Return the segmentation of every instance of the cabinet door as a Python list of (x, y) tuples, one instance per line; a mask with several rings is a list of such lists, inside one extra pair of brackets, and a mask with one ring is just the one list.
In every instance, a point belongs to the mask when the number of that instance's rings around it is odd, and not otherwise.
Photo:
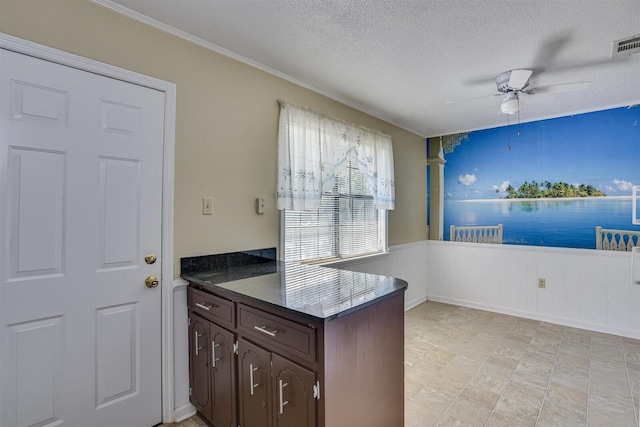
[(211, 378), (209, 370), (210, 352), (209, 328), (210, 322), (190, 312), (189, 342), (190, 360), (190, 380), (191, 392), (190, 401), (205, 417), (211, 418), (211, 401), (210, 394)]
[(235, 382), (236, 362), (233, 350), (234, 335), (230, 332), (211, 322), (210, 327), (211, 377), (211, 391), (212, 409), (211, 422), (217, 427), (236, 427), (236, 386)]
[(270, 357), (270, 353), (263, 349), (241, 338), (239, 340), (238, 372), (239, 382), (239, 389), (240, 425), (244, 427), (271, 427), (272, 423), (271, 398)]
[(316, 401), (313, 395), (313, 386), (315, 382), (315, 377), (314, 373), (276, 354), (272, 354), (272, 363), (273, 375), (272, 388), (274, 408), (274, 427), (314, 427), (316, 423)]

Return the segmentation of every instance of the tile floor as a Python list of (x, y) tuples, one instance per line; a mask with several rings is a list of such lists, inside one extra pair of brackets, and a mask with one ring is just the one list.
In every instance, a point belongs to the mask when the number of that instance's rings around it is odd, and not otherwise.
[(636, 340), (434, 302), (426, 302), (407, 312), (405, 319), (405, 426), (498, 426), (519, 427), (568, 426), (621, 427), (637, 426), (640, 385), (640, 340)]
[(167, 424), (163, 424), (155, 427), (209, 427), (207, 423), (200, 419), (198, 415), (194, 415), (188, 419), (182, 421), (178, 423)]
[[(638, 426), (638, 408), (640, 397), (640, 341), (510, 316), (428, 301), (407, 312), (405, 318), (405, 426), (429, 427), (433, 426), (536, 427), (556, 426), (629, 427)], [(195, 417), (170, 427), (200, 427), (205, 425), (199, 418)]]

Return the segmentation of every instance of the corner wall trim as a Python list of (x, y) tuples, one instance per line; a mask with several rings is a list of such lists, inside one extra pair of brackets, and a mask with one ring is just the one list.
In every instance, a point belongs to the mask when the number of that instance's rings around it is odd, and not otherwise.
[(187, 287), (189, 282), (183, 279), (179, 278), (180, 279), (175, 279), (173, 283), (173, 291), (175, 292), (180, 291), (186, 288)]
[(175, 408), (174, 413), (174, 422), (178, 423), (196, 414), (197, 412), (196, 408), (190, 403), (185, 404), (179, 407)]

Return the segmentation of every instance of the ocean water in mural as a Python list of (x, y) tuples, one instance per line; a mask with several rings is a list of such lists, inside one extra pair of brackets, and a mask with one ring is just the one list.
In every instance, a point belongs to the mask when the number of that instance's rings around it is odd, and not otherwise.
[(444, 214), (445, 240), (449, 240), (449, 227), (453, 224), (457, 226), (486, 226), (503, 224), (503, 243), (542, 246), (581, 248), (596, 248), (596, 227), (640, 232), (640, 225), (632, 224), (632, 187), (640, 185), (640, 107), (615, 109), (473, 132), (449, 153), (445, 153), (444, 187), (445, 195)]
[[(492, 225), (503, 224), (503, 243), (526, 245), (596, 249), (596, 226), (608, 229), (640, 231), (640, 226), (633, 226), (631, 220), (632, 198), (600, 197), (593, 198), (567, 199), (514, 199), (463, 201), (445, 201), (445, 223), (447, 227), (451, 224), (470, 226)], [(445, 232), (445, 240), (449, 240), (449, 228)]]

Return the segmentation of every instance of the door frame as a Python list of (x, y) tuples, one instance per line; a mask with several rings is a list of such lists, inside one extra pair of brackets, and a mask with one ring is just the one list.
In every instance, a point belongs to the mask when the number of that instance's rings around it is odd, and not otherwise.
[(66, 52), (6, 34), (0, 32), (0, 48), (77, 69), (164, 92), (165, 96), (164, 116), (162, 204), (161, 260), (162, 264), (160, 281), (161, 293), (161, 369), (162, 380), (161, 403), (162, 420), (166, 423), (173, 422), (174, 412), (174, 384), (173, 351), (173, 220), (174, 196), (174, 161), (175, 139), (176, 84), (172, 83)]

